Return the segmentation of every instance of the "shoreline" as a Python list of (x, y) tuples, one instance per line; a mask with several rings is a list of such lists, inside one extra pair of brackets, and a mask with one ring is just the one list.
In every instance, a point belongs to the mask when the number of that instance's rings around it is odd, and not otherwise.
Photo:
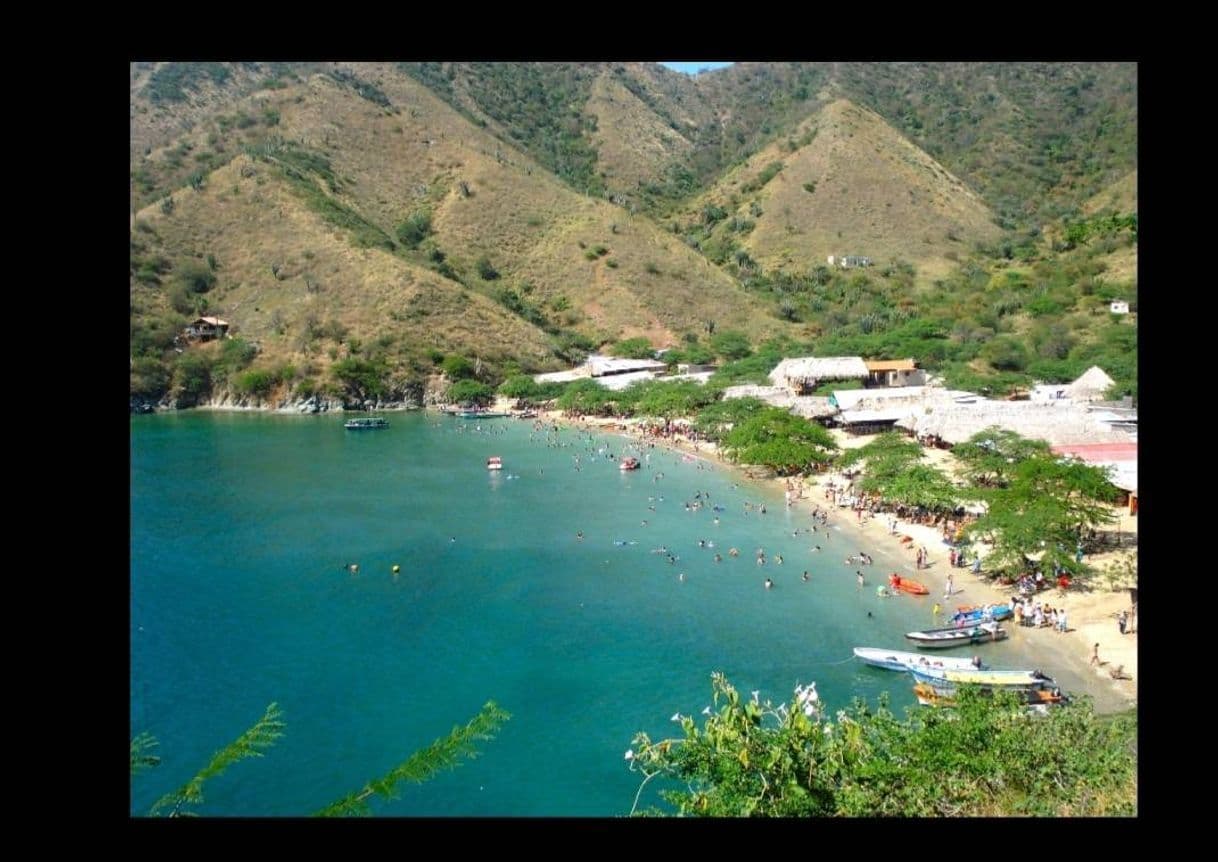
[[(1033, 629), (1004, 622), (1008, 635), (997, 663), (1005, 665), (1023, 663), (1044, 669), (1067, 691), (1089, 696), (1098, 714), (1117, 713), (1137, 706), (1137, 631), (1120, 636), (1109, 607), (1127, 601), (1118, 593), (1046, 591), (1040, 599), (1050, 605), (1066, 608), (1070, 621), (1066, 635), (1049, 628)], [(856, 546), (877, 558), (867, 570), (868, 580), (886, 583), (888, 570), (881, 561), (891, 562), (899, 573), (921, 582), (930, 590), (930, 596), (900, 596), (931, 603), (910, 611), (910, 630), (925, 628), (925, 613), (933, 603), (941, 603), (944, 620), (961, 604), (1008, 603), (1015, 590), (994, 584), (983, 573), (974, 575), (969, 566), (949, 570), (947, 549), (937, 528), (898, 519), (895, 536), (886, 527), (893, 515), (865, 513), (861, 524), (852, 517), (853, 509), (839, 508), (824, 495), (829, 481), (842, 488), (846, 480), (839, 473), (825, 473), (792, 480), (803, 488), (789, 504), (793, 511), (809, 517), (815, 508), (829, 509), (831, 526), (839, 527), (843, 538), (857, 539)], [(713, 442), (693, 443), (679, 436), (655, 439), (656, 447), (712, 464), (760, 487), (785, 492), (788, 480), (782, 477), (760, 478), (749, 474), (748, 468), (725, 459)], [(635, 442), (653, 439), (613, 418), (597, 417), (569, 418), (556, 410), (539, 411), (538, 420), (569, 428), (615, 434)], [(914, 548), (926, 547), (929, 561), (926, 568), (915, 570)], [(1092, 644), (1100, 643), (1100, 667), (1092, 667), (1089, 661)], [(948, 571), (954, 580), (951, 600), (942, 598)], [(1119, 664), (1125, 669), (1125, 679), (1113, 680), (1108, 671)], [(902, 534), (914, 539), (907, 545), (901, 542)]]

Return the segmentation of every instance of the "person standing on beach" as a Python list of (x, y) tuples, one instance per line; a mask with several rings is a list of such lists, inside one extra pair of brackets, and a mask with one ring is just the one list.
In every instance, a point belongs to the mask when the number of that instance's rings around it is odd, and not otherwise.
[(1118, 626), (1120, 634), (1124, 635), (1126, 632), (1128, 621), (1128, 613), (1123, 609), (1118, 616)]
[(1093, 647), (1093, 651), (1090, 662), (1090, 666), (1096, 666), (1100, 664), (1098, 653), (1099, 648), (1100, 644), (1096, 642)]
[(946, 579), (944, 598), (949, 600), (953, 592), (953, 583), (952, 574), (949, 572)]

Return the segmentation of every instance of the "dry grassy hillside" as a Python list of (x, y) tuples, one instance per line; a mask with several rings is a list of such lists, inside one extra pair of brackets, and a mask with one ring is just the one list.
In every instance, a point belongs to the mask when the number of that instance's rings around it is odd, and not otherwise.
[[(661, 341), (674, 340), (679, 332), (700, 330), (704, 319), (714, 319), (720, 328), (739, 328), (757, 335), (782, 328), (727, 276), (649, 221), (606, 202), (579, 195), (549, 175), (525, 155), (478, 129), (416, 82), (386, 66), (359, 64), (350, 67), (363, 77), (376, 82), (400, 113), (392, 113), (357, 97), (320, 75), (310, 79), (304, 100), (283, 105), (280, 129), (285, 136), (330, 154), (335, 174), (346, 180), (347, 195), (359, 212), (388, 233), (413, 210), (431, 210), (435, 245), (448, 254), (448, 261), (472, 286), (491, 293), (504, 287), (520, 290), (531, 301), (553, 310), (565, 324), (602, 339), (645, 330)], [(484, 256), (502, 276), (492, 283), (480, 278), (476, 264)], [(596, 256), (598, 245), (608, 250)]]
[[(791, 137), (798, 147), (792, 152), (786, 142), (771, 144), (721, 180), (698, 204), (715, 203), (757, 224), (742, 244), (763, 267), (805, 269), (825, 263), (828, 255), (866, 255), (882, 266), (899, 259), (916, 265), (920, 282), (940, 277), (954, 267), (953, 255), (968, 252), (976, 240), (992, 240), (1000, 234), (983, 202), (959, 180), (870, 111), (838, 99), (802, 123)], [(782, 169), (764, 183), (764, 171), (777, 163)]]
[(1113, 212), (1124, 213), (1137, 212), (1137, 192), (1138, 172), (1134, 170), (1101, 191), (1085, 202), (1082, 209), (1085, 215), (1093, 215), (1103, 212)]
[[(175, 207), (169, 216), (153, 205), (138, 213), (140, 221), (152, 229), (137, 234), (154, 237), (156, 248), (174, 261), (197, 259), (200, 265), (209, 253), (217, 260), (217, 286), (207, 294), (208, 312), (229, 320), (245, 338), (259, 342), (267, 360), (309, 357), (322, 370), (328, 363), (323, 340), (309, 335), (336, 321), (367, 344), (380, 339), (401, 357), (420, 357), (428, 347), (494, 360), (517, 356), (541, 362), (549, 356), (547, 335), (486, 298), (384, 250), (354, 248), (347, 235), (307, 208), (271, 167), (242, 155), (213, 174), (203, 191), (183, 190), (174, 195)], [(167, 310), (168, 302), (164, 288), (134, 287), (132, 303), (150, 313)]]
[(673, 129), (647, 105), (606, 70), (594, 83), (584, 112), (597, 118), (596, 131), (593, 139), (599, 154), (598, 167), (605, 179), (606, 187), (613, 191), (634, 191), (637, 186), (661, 175), (666, 165), (673, 159), (686, 157), (692, 149), (691, 142)]

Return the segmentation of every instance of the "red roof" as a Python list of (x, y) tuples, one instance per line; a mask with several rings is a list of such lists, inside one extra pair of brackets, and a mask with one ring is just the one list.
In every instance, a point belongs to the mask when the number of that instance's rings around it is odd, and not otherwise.
[(1055, 454), (1064, 455), (1073, 455), (1089, 462), (1137, 461), (1137, 442), (1128, 443), (1100, 443), (1061, 445), (1051, 447), (1051, 451)]

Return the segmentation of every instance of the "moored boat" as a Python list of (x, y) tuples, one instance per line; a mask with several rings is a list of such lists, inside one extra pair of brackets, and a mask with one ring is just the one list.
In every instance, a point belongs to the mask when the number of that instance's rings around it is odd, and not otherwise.
[(384, 428), (388, 426), (388, 422), (386, 419), (377, 417), (362, 417), (351, 419), (344, 423), (344, 427), (348, 430), (364, 430)]
[(899, 590), (916, 595), (925, 595), (929, 594), (929, 589), (921, 583), (901, 576), (894, 572), (889, 577), (889, 585), (892, 589)]
[(639, 459), (631, 456), (620, 459), (619, 469), (625, 471), (639, 469), (641, 465)]
[(930, 657), (924, 654), (874, 648), (853, 648), (854, 655), (865, 663), (874, 667), (899, 671), (924, 670), (967, 670), (978, 669), (972, 659), (944, 657)]
[(993, 605), (962, 607), (948, 621), (954, 625), (963, 625), (992, 620), (997, 621), (1004, 620), (1012, 617), (1014, 613), (1013, 607), (1009, 604), (1005, 605)]
[(508, 413), (477, 410), (462, 410), (455, 413), (458, 418), (469, 419), (507, 418), (513, 414)]
[(488, 456), (486, 465), (488, 470), (502, 470), (502, 462), (500, 456)]
[(920, 648), (928, 649), (947, 648), (967, 644), (975, 644), (999, 640), (1007, 637), (1007, 632), (996, 623), (982, 623), (977, 625), (959, 628), (955, 627), (935, 629), (908, 633), (904, 636), (913, 641)]
[(1041, 688), (1054, 685), (1054, 680), (1035, 670), (1001, 670), (911, 668), (911, 672), (919, 682), (924, 682), (939, 686), (965, 684), (973, 684), (991, 687), (1012, 687)]
[[(943, 688), (920, 682), (914, 685), (914, 693), (921, 705), (941, 707), (955, 705), (956, 691), (952, 688)], [(1039, 689), (1014, 690), (1014, 694), (1022, 700), (1025, 704), (1044, 707), (1067, 702), (1069, 698), (1056, 688), (1041, 688)], [(994, 688), (980, 688), (981, 694), (992, 695)]]

